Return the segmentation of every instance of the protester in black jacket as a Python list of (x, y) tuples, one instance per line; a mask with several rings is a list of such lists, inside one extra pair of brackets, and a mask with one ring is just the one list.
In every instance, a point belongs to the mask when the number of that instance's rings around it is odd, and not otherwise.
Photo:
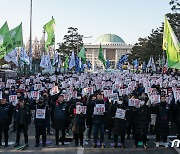
[(85, 130), (85, 124), (86, 112), (87, 108), (86, 103), (81, 101), (81, 98), (78, 98), (74, 107), (73, 117), (74, 117), (73, 121), (73, 125), (72, 130), (74, 134), (75, 144), (75, 146), (78, 146), (79, 142), (78, 141), (80, 138), (80, 144), (83, 148), (83, 133)]
[(92, 106), (93, 110), (94, 108), (93, 117), (94, 133), (94, 143), (93, 147), (96, 148), (97, 146), (98, 132), (100, 129), (100, 144), (101, 148), (104, 148), (105, 147), (104, 140), (104, 131), (106, 120), (107, 115), (109, 111), (108, 110), (107, 104), (108, 103), (104, 102), (102, 93), (100, 92), (96, 94), (98, 95), (97, 96), (95, 101), (93, 101)]
[(169, 108), (167, 106), (166, 100), (165, 96), (161, 96), (161, 100), (160, 105), (157, 106), (156, 113), (157, 116), (156, 117), (155, 129), (156, 139), (156, 147), (159, 147), (160, 136), (161, 137), (163, 138), (163, 140), (165, 147), (168, 147), (167, 138), (167, 137), (169, 134)]
[(11, 105), (7, 104), (7, 100), (4, 98), (2, 98), (0, 104), (0, 146), (2, 146), (2, 133), (4, 133), (5, 145), (6, 148), (8, 145), (8, 135), (9, 125), (11, 124), (12, 120), (12, 113), (13, 107)]
[(123, 148), (125, 148), (125, 138), (127, 125), (126, 116), (127, 115), (126, 112), (127, 107), (125, 105), (121, 99), (120, 101), (116, 102), (111, 106), (110, 111), (110, 115), (114, 120), (111, 122), (113, 125), (114, 142), (114, 148), (118, 147), (117, 146), (118, 140), (118, 136), (122, 137), (121, 138), (122, 149)]
[(28, 146), (28, 126), (31, 122), (31, 112), (30, 108), (26, 105), (25, 106), (24, 98), (22, 98), (20, 99), (19, 100), (18, 108), (16, 108), (16, 115), (15, 119), (16, 117), (17, 127), (16, 140), (16, 144), (13, 146), (16, 147), (20, 145), (20, 134), (22, 130), (24, 134), (25, 142), (26, 146)]
[(55, 130), (56, 145), (59, 145), (59, 130), (63, 131), (62, 132), (62, 145), (64, 145), (65, 135), (65, 130), (67, 129), (69, 122), (69, 111), (67, 103), (64, 100), (64, 95), (60, 94), (62, 95), (59, 95), (57, 102), (52, 106), (51, 116), (52, 120), (52, 128), (56, 129)]
[(173, 118), (175, 123), (177, 127), (178, 134), (177, 138), (180, 139), (180, 101), (178, 100), (173, 112)]
[(36, 143), (35, 147), (38, 147), (39, 145), (40, 135), (42, 135), (43, 147), (47, 146), (46, 145), (46, 126), (49, 115), (49, 108), (47, 104), (46, 106), (44, 99), (42, 98), (40, 98), (38, 102), (35, 106), (34, 108), (35, 110), (35, 117), (34, 121), (35, 125), (36, 136), (35, 134), (36, 139)]
[(136, 108), (134, 114), (135, 131), (135, 143), (134, 148), (137, 148), (138, 144), (138, 143), (141, 139), (143, 142), (144, 149), (145, 148), (147, 148), (146, 142), (147, 140), (148, 127), (151, 119), (150, 115), (150, 111), (149, 107), (145, 104), (145, 100), (142, 99), (140, 103), (140, 108)]

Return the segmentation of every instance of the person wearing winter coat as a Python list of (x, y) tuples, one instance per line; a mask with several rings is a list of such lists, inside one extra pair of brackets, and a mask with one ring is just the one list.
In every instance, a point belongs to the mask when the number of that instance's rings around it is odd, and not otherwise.
[(103, 99), (103, 95), (100, 91), (99, 93), (97, 93), (96, 99), (92, 104), (92, 108), (94, 109), (93, 116), (94, 133), (93, 137), (94, 141), (94, 143), (93, 147), (96, 148), (97, 146), (98, 133), (100, 130), (100, 144), (101, 148), (105, 148), (104, 139), (104, 131), (106, 120), (106, 118), (108, 114), (109, 110), (107, 106), (108, 106), (106, 102), (105, 103)]
[(52, 128), (56, 129), (55, 130), (55, 135), (56, 145), (59, 145), (59, 141), (60, 141), (59, 136), (59, 132), (61, 129), (62, 133), (62, 145), (64, 145), (65, 135), (65, 130), (67, 129), (69, 122), (69, 117), (70, 119), (68, 106), (67, 104), (64, 100), (64, 95), (60, 94), (58, 97), (58, 100), (56, 102), (52, 107), (51, 113), (52, 123)]
[(140, 108), (136, 108), (134, 112), (134, 116), (135, 130), (134, 144), (134, 148), (137, 148), (138, 144), (138, 143), (141, 139), (143, 142), (143, 147), (146, 148), (147, 148), (147, 144), (146, 143), (147, 139), (148, 127), (151, 120), (150, 114), (150, 110), (148, 106), (146, 105), (145, 100), (142, 99), (140, 102)]
[(25, 142), (26, 146), (28, 146), (28, 125), (30, 125), (31, 121), (31, 112), (30, 108), (26, 105), (25, 106), (24, 98), (20, 98), (19, 101), (18, 108), (17, 106), (15, 113), (16, 111), (16, 123), (17, 121), (16, 126), (17, 126), (16, 130), (17, 128), (16, 137), (16, 144), (13, 146), (16, 147), (20, 145), (20, 134), (22, 130), (24, 134)]
[(175, 124), (177, 127), (177, 132), (178, 134), (177, 139), (180, 139), (180, 100), (178, 100), (176, 106), (174, 108), (173, 113), (173, 117)]
[(46, 145), (46, 126), (49, 115), (49, 108), (47, 104), (46, 106), (44, 99), (41, 97), (38, 101), (36, 105), (34, 107), (35, 113), (35, 117), (34, 121), (35, 125), (35, 131), (36, 135), (35, 136), (36, 140), (36, 144), (35, 147), (39, 147), (40, 135), (42, 135), (42, 139), (43, 147), (47, 146)]
[(114, 148), (116, 148), (118, 143), (118, 135), (119, 137), (120, 135), (121, 139), (122, 148), (125, 148), (125, 138), (127, 126), (126, 115), (127, 115), (126, 112), (127, 108), (123, 102), (122, 100), (118, 101), (117, 101), (113, 104), (112, 105), (110, 109), (110, 113), (109, 113), (112, 118), (113, 118), (113, 122), (112, 123), (114, 124), (113, 127), (114, 141)]
[(167, 105), (166, 98), (165, 96), (161, 96), (161, 101), (159, 105), (157, 105), (156, 112), (156, 121), (155, 126), (156, 142), (156, 147), (159, 147), (159, 142), (161, 137), (163, 138), (164, 146), (168, 148), (167, 137), (169, 134), (169, 109)]
[(6, 102), (8, 101), (4, 98), (3, 97), (0, 101), (0, 146), (2, 146), (2, 133), (4, 133), (5, 145), (6, 148), (8, 145), (8, 137), (9, 139), (8, 135), (9, 125), (10, 125), (12, 121), (12, 117), (13, 107)]
[(72, 129), (74, 136), (75, 142), (75, 146), (78, 146), (79, 142), (80, 139), (80, 146), (84, 147), (83, 146), (83, 134), (85, 130), (85, 122), (87, 107), (85, 102), (82, 102), (81, 98), (82, 97), (78, 98), (75, 104), (73, 112), (73, 117), (74, 117), (73, 121), (73, 125)]

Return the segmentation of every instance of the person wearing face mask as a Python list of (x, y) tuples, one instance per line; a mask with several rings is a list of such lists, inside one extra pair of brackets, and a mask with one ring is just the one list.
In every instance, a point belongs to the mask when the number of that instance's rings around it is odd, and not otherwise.
[(157, 114), (156, 119), (155, 127), (156, 141), (156, 147), (159, 147), (160, 138), (162, 137), (164, 144), (164, 145), (167, 149), (168, 145), (167, 141), (167, 137), (169, 134), (169, 108), (167, 107), (166, 98), (165, 96), (161, 96), (161, 101), (159, 105), (157, 106), (156, 111), (156, 116)]
[(114, 120), (113, 124), (114, 123), (113, 127), (112, 131), (113, 129), (114, 139), (114, 148), (117, 148), (118, 142), (118, 136), (122, 137), (121, 138), (122, 149), (123, 148), (125, 148), (125, 138), (127, 125), (126, 116), (127, 115), (126, 112), (127, 108), (123, 102), (122, 100), (118, 101), (117, 101), (111, 106), (110, 111), (110, 116), (114, 119), (113, 122)]
[(46, 145), (46, 127), (47, 121), (49, 114), (49, 109), (47, 105), (45, 103), (44, 98), (41, 97), (38, 102), (35, 106), (34, 108), (35, 110), (35, 121), (34, 119), (35, 125), (35, 129), (36, 133), (35, 138), (36, 136), (36, 143), (35, 147), (38, 147), (39, 145), (40, 134), (41, 136), (42, 134), (43, 147), (47, 146)]
[(140, 101), (140, 108), (136, 108), (134, 112), (134, 116), (135, 130), (134, 147), (135, 148), (137, 148), (138, 144), (138, 143), (141, 139), (143, 142), (143, 146), (146, 150), (147, 146), (147, 142), (146, 144), (147, 138), (148, 128), (150, 121), (151, 120), (149, 107), (145, 104), (145, 101), (146, 100), (142, 99)]
[(4, 133), (5, 145), (6, 148), (8, 145), (8, 135), (9, 125), (11, 124), (12, 118), (12, 113), (13, 107), (6, 102), (8, 101), (4, 98), (3, 97), (0, 101), (0, 146), (2, 146), (2, 133)]
[(83, 147), (83, 133), (85, 130), (85, 123), (86, 113), (87, 109), (86, 102), (83, 102), (81, 97), (78, 97), (75, 104), (74, 108), (73, 113), (72, 112), (74, 118), (73, 120), (73, 124), (72, 129), (75, 141), (75, 146), (78, 146), (79, 142), (80, 139), (80, 146)]
[(64, 99), (64, 95), (62, 94), (61, 93), (58, 97), (58, 99), (54, 105), (55, 106), (52, 106), (51, 114), (52, 122), (52, 128), (56, 129), (55, 130), (55, 133), (56, 145), (59, 145), (59, 132), (61, 129), (62, 133), (62, 137), (61, 139), (62, 141), (62, 145), (64, 145), (65, 135), (65, 130), (67, 129), (67, 125), (69, 117), (69, 111), (68, 106)]
[(25, 143), (27, 147), (28, 145), (28, 125), (30, 125), (31, 121), (31, 111), (29, 107), (25, 105), (25, 103), (24, 98), (20, 98), (19, 100), (18, 107), (17, 106), (15, 113), (16, 111), (16, 119), (17, 117), (16, 122), (17, 122), (16, 125), (17, 129), (16, 136), (16, 144), (13, 146), (16, 147), (20, 145), (20, 134), (22, 130), (24, 134)]

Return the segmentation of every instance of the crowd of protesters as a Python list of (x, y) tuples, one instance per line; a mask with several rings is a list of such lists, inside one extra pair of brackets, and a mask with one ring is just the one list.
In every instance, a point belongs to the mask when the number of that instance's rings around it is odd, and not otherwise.
[[(0, 81), (0, 146), (2, 146), (2, 135), (4, 134), (5, 147), (8, 147), (9, 131), (10, 125), (12, 125), (12, 132), (16, 132), (16, 138), (15, 147), (20, 146), (20, 135), (23, 131), (26, 146), (28, 146), (28, 126), (33, 123), (35, 126), (35, 147), (40, 146), (40, 135), (42, 135), (42, 146), (45, 147), (47, 135), (52, 135), (50, 130), (55, 129), (55, 144), (59, 145), (60, 141), (63, 147), (65, 139), (70, 131), (73, 133), (73, 138), (75, 141), (75, 146), (83, 146), (85, 133), (87, 129), (87, 136), (89, 139), (93, 138), (93, 146), (95, 149), (100, 141), (100, 148), (105, 148), (104, 134), (108, 131), (108, 139), (113, 139), (114, 143), (113, 147), (116, 149), (120, 141), (122, 149), (126, 147), (126, 140), (134, 138), (134, 148), (138, 148), (138, 144), (141, 140), (144, 149), (148, 147), (147, 141), (148, 141), (147, 135), (152, 134), (156, 136), (156, 147), (160, 147), (161, 140), (166, 148), (168, 145), (167, 138), (169, 134), (171, 125), (176, 125), (177, 129), (177, 139), (180, 139), (180, 77), (176, 75), (147, 74), (123, 73), (110, 72), (108, 73), (69, 73), (49, 76), (39, 74), (35, 76), (24, 76), (5, 80), (1, 78)], [(60, 138), (60, 131), (62, 135)]]

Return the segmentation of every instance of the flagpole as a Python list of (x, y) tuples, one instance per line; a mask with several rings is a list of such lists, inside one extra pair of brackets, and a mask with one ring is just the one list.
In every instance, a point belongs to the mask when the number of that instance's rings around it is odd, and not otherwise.
[(30, 0), (30, 72), (32, 72), (32, 62), (33, 58), (32, 51), (32, 0)]

